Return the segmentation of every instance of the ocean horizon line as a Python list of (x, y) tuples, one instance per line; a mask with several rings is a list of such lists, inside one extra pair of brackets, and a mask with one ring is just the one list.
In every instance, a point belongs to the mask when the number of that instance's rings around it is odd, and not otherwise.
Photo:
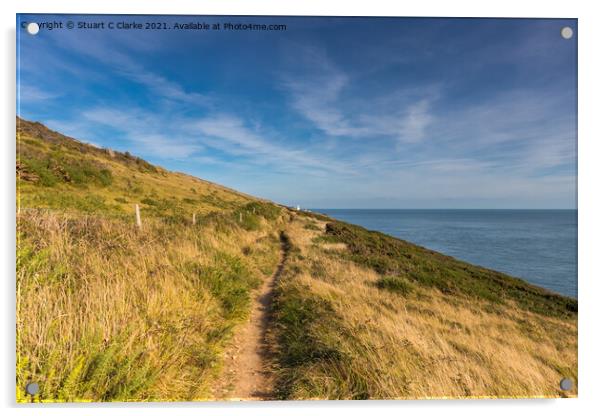
[(404, 210), (407, 211), (578, 211), (578, 208), (321, 208), (323, 207), (317, 208), (312, 207), (306, 208), (301, 207), (301, 209), (316, 210), (314, 211), (323, 210), (361, 210), (400, 211)]

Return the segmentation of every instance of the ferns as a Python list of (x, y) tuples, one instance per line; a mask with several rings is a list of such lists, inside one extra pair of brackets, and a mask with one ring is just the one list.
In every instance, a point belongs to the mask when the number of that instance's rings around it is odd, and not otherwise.
[(86, 358), (83, 356), (79, 356), (76, 360), (74, 365), (68, 373), (58, 393), (57, 401), (72, 401), (78, 396), (80, 383), (80, 378), (83, 372)]

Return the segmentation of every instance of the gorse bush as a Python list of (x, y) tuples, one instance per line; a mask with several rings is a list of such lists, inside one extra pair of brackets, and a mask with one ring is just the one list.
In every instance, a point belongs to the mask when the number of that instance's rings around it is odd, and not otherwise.
[(22, 170), (28, 171), (35, 176), (33, 176), (33, 181), (41, 186), (50, 187), (54, 186), (59, 180), (55, 175), (47, 161), (30, 158), (22, 157), (20, 161)]
[(66, 183), (80, 186), (95, 185), (103, 187), (111, 185), (113, 181), (113, 176), (110, 170), (104, 166), (92, 160), (83, 158), (77, 159), (66, 156), (61, 152), (54, 152), (48, 155), (40, 155), (36, 152), (25, 152), (20, 158), (20, 162), (23, 169), (32, 173), (40, 179), (32, 181), (42, 186), (53, 186), (59, 183)]

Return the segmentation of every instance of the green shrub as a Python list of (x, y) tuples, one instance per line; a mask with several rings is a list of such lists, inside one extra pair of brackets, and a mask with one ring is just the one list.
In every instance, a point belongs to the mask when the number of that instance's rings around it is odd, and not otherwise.
[(380, 279), (377, 283), (377, 287), (405, 296), (411, 293), (414, 289), (413, 285), (403, 278), (390, 276), (385, 276)]
[(321, 228), (314, 223), (306, 223), (308, 224), (304, 225), (304, 229), (317, 231), (321, 231)]
[(207, 287), (210, 291), (221, 303), (224, 311), (224, 315), (226, 319), (244, 319), (248, 313), (248, 307), (250, 303), (250, 291), (259, 285), (260, 281), (250, 270), (241, 258), (222, 253), (217, 253), (214, 258), (214, 266), (202, 266), (197, 263), (190, 263), (186, 266), (192, 277)]
[(19, 160), (24, 168), (38, 176), (39, 178), (38, 184), (42, 186), (52, 186), (59, 182), (68, 183), (80, 186), (97, 185), (103, 187), (111, 185), (113, 181), (113, 177), (111, 171), (100, 164), (94, 161), (83, 158), (77, 159), (66, 156), (61, 150), (52, 152), (46, 156), (39, 155), (29, 152)]
[[(238, 212), (238, 223), (240, 227), (247, 231), (251, 231), (258, 230), (261, 224), (258, 216), (253, 214)], [(235, 218), (237, 215), (235, 212)]]
[(159, 205), (158, 201), (155, 200), (151, 198), (143, 198), (141, 201), (141, 203), (152, 206), (157, 206)]
[(58, 179), (50, 168), (50, 161), (46, 160), (36, 159), (31, 159), (22, 157), (20, 161), (24, 168), (36, 175), (39, 179), (37, 184), (47, 187), (51, 187), (55, 185), (58, 181)]
[(274, 204), (264, 202), (254, 201), (246, 204), (242, 207), (241, 211), (253, 214), (254, 215), (260, 216), (268, 220), (274, 220), (278, 218), (282, 211), (282, 209)]

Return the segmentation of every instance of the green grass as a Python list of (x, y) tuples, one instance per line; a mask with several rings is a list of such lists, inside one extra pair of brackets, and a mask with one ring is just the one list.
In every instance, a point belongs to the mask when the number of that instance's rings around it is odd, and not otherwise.
[(104, 196), (92, 193), (88, 194), (84, 193), (66, 193), (56, 192), (56, 190), (43, 189), (39, 191), (40, 192), (28, 194), (26, 198), (21, 198), (21, 203), (28, 208), (35, 207), (48, 208), (57, 210), (74, 211), (86, 213), (98, 213), (120, 215), (124, 213), (119, 205), (108, 202)]
[(36, 151), (28, 151), (26, 147), (20, 156), (20, 162), (23, 169), (38, 176), (39, 180), (33, 182), (41, 186), (52, 187), (59, 183), (68, 183), (82, 187), (93, 185), (104, 187), (111, 185), (113, 182), (112, 172), (104, 165), (90, 158), (77, 158), (69, 156), (64, 152), (60, 151), (56, 151), (46, 154)]
[[(276, 292), (274, 309), (275, 313), (275, 319), (279, 329), (279, 366), (282, 370), (277, 381), (277, 398), (284, 400), (299, 397), (326, 397), (328, 386), (317, 383), (308, 376), (304, 369), (318, 365), (323, 362), (335, 363), (344, 361), (345, 357), (334, 339), (328, 339), (327, 334), (333, 331), (342, 333), (342, 326), (329, 302), (322, 298), (310, 295), (311, 289), (290, 285), (284, 282)], [(287, 279), (291, 279), (295, 268), (291, 268), (282, 275)]]
[(317, 231), (321, 231), (320, 227), (317, 226), (315, 222), (311, 222), (304, 225), (304, 229)]
[[(253, 198), (239, 194), (235, 191), (181, 173), (169, 172), (130, 154), (92, 146), (52, 131), (40, 124), (17, 119), (17, 169), (18, 175), (17, 188), (21, 207), (92, 212), (95, 206), (105, 214), (133, 213), (133, 204), (141, 205), (143, 219), (149, 216), (163, 218), (174, 223), (190, 222), (193, 214), (205, 214), (212, 211), (231, 212), (253, 202)], [(254, 207), (255, 214), (265, 217), (280, 211), (280, 208), (266, 206), (262, 201)], [(246, 226), (250, 229), (258, 229), (251, 218)]]
[(414, 291), (414, 286), (405, 279), (397, 276), (384, 276), (377, 282), (377, 286), (382, 289), (385, 289), (389, 291), (403, 295), (408, 295)]
[(249, 267), (245, 263), (245, 259), (239, 257), (235, 257), (224, 253), (217, 253), (214, 258), (213, 265), (209, 267), (194, 262), (186, 264), (186, 272), (194, 279), (196, 279), (211, 292), (214, 297), (220, 301), (224, 310), (224, 315), (226, 319), (230, 319), (241, 320), (247, 316), (250, 302), (250, 291), (259, 285), (260, 279), (250, 271)]
[[(41, 401), (189, 400), (210, 397), (210, 385), (218, 374), (224, 348), (237, 326), (248, 316), (251, 292), (267, 274), (272, 274), (278, 260), (278, 242), (269, 230), (249, 234), (234, 222), (229, 233), (216, 235), (215, 224), (205, 223), (203, 227), (194, 227), (190, 224), (172, 224), (158, 219), (146, 222), (143, 230), (137, 230), (132, 221), (112, 216), (59, 214), (42, 210), (22, 213), (19, 218), (19, 242), (17, 254), (18, 313), (17, 367), (18, 401), (28, 401), (22, 393), (27, 381), (38, 380), (42, 389), (36, 400)], [(253, 242), (253, 250), (245, 255), (239, 246), (240, 241)]]
[[(558, 389), (557, 380), (566, 374), (577, 380), (576, 344), (577, 314), (564, 306), (571, 300), (539, 289), (517, 279), (474, 266), (391, 237), (351, 225), (328, 220), (325, 232), (307, 227), (307, 214), (291, 221), (288, 232), (294, 245), (277, 287), (275, 306), (275, 331), (279, 342), (276, 351), (278, 371), (277, 390), (279, 399), (379, 399), (441, 397), (558, 397), (567, 395)], [(518, 295), (507, 286), (520, 288), (526, 293)]]

